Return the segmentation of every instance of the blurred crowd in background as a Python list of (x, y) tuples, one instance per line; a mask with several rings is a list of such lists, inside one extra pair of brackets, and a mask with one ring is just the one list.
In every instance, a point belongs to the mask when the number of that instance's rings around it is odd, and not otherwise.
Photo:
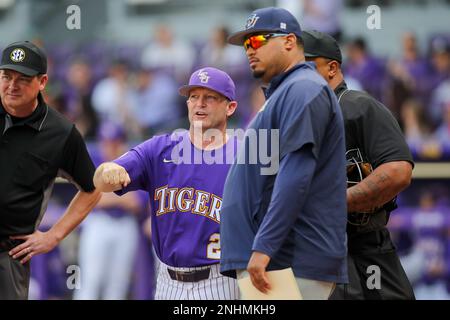
[[(113, 46), (96, 42), (77, 48), (65, 44), (47, 48), (50, 60), (50, 84), (46, 92), (47, 101), (75, 123), (87, 140), (95, 140), (100, 123), (113, 122), (122, 126), (131, 140), (142, 140), (156, 133), (167, 132), (187, 124), (185, 99), (177, 94), (178, 87), (188, 81), (191, 72), (203, 66), (214, 66), (226, 70), (233, 78), (237, 87), (238, 112), (232, 121), (232, 126), (244, 128), (262, 104), (264, 98), (258, 84), (251, 76), (244, 49), (225, 43), (230, 30), (224, 26), (219, 26), (211, 32), (210, 38), (205, 42), (180, 41), (168, 25), (160, 25), (154, 32), (154, 40), (145, 47)], [(350, 88), (365, 90), (385, 104), (398, 120), (405, 133), (407, 140), (412, 144), (434, 139), (444, 143), (450, 139), (450, 34), (431, 35), (427, 40), (429, 44), (427, 50), (420, 50), (414, 33), (405, 31), (398, 43), (402, 50), (401, 56), (395, 57), (378, 56), (375, 48), (371, 48), (365, 39), (360, 37), (340, 41), (346, 58), (343, 64), (344, 73)]]
[[(236, 83), (238, 108), (230, 123), (233, 128), (245, 128), (264, 102), (260, 84), (252, 78), (243, 47), (229, 46), (226, 41), (228, 34), (241, 26), (218, 25), (209, 31), (209, 37), (204, 39), (179, 37), (170, 24), (161, 23), (151, 29), (151, 37), (146, 44), (121, 44), (98, 41), (76, 44), (68, 42), (48, 45), (44, 39), (34, 39), (48, 52), (50, 81), (45, 93), (46, 101), (76, 124), (88, 143), (89, 149), (96, 164), (116, 158), (129, 148), (157, 134), (165, 133), (188, 126), (186, 102), (178, 93), (178, 87), (187, 82), (192, 71), (204, 66), (213, 66), (227, 71)], [(380, 55), (367, 37), (347, 35), (338, 18), (338, 11), (347, 5), (365, 5), (365, 1), (347, 1), (303, 0), (299, 21), (303, 29), (315, 29), (332, 34), (339, 40), (344, 55), (343, 70), (349, 88), (367, 91), (389, 108), (400, 124), (416, 160), (444, 162), (450, 159), (450, 27), (447, 33), (431, 33), (421, 40), (412, 30), (404, 30), (392, 51), (400, 54)], [(33, 278), (30, 299), (149, 299), (153, 298), (154, 280), (147, 195), (137, 194), (126, 199), (113, 196), (105, 198), (81, 226), (79, 232), (72, 235), (55, 251), (42, 256), (34, 257), (32, 262)], [(448, 179), (426, 179), (414, 180), (410, 188), (398, 197), (399, 208), (391, 214), (390, 227), (418, 299), (450, 299), (450, 184)], [(71, 185), (60, 183), (55, 186), (54, 195), (40, 229), (45, 230), (62, 214), (69, 198), (75, 191)], [(68, 290), (66, 267), (77, 264), (81, 269), (81, 289)]]

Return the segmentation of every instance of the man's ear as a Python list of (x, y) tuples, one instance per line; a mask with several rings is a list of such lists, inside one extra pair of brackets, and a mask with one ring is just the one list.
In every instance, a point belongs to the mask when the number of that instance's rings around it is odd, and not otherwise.
[(231, 117), (234, 113), (237, 107), (237, 103), (238, 104), (236, 101), (232, 101), (228, 104), (227, 109), (227, 117)]
[(286, 47), (288, 50), (292, 50), (293, 48), (297, 47), (297, 37), (293, 34), (291, 33), (286, 36), (285, 43)]
[(40, 91), (44, 90), (48, 81), (48, 75), (46, 74), (42, 74), (44, 75), (40, 76), (39, 80), (40, 84)]
[(340, 66), (338, 62), (334, 60), (329, 63), (328, 64), (328, 75), (330, 79), (334, 78), (337, 74), (340, 68)]

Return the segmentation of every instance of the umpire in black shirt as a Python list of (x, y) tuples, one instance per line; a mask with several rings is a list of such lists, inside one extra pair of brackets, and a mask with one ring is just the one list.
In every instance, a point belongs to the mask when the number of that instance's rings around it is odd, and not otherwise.
[[(45, 88), (48, 80), (46, 55), (42, 50), (29, 41), (11, 43), (2, 53), (0, 68), (0, 253), (0, 299), (27, 299), (30, 274), (29, 261), (33, 256), (50, 251), (80, 223), (99, 200), (101, 194), (95, 190), (92, 180), (95, 169), (87, 151), (84, 141), (75, 126), (46, 104), (40, 92)], [(74, 198), (62, 218), (48, 232), (41, 232), (37, 229), (46, 209), (56, 176), (64, 177), (75, 184), (80, 190)]]
[[(315, 31), (304, 31), (302, 35), (306, 59), (315, 62), (318, 71), (326, 80), (337, 96), (342, 109), (345, 125), (348, 186), (347, 192), (348, 222), (347, 226), (348, 244), (348, 261), (349, 285), (338, 285), (330, 299), (415, 299), (413, 290), (402, 267), (386, 226), (391, 211), (396, 208), (395, 197), (410, 184), (412, 171), (414, 165), (410, 151), (399, 126), (396, 120), (385, 106), (366, 93), (347, 89), (341, 69), (342, 55), (336, 40), (327, 34)], [(374, 270), (379, 270), (380, 279), (372, 278)]]

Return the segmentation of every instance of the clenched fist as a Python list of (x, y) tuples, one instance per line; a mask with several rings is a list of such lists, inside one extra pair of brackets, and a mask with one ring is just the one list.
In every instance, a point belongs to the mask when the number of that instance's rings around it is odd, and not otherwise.
[(118, 190), (123, 188), (127, 186), (131, 181), (131, 180), (126, 170), (121, 166), (115, 163), (111, 162), (106, 162), (99, 166), (96, 171), (94, 177), (94, 184), (96, 188), (103, 192), (109, 192)]

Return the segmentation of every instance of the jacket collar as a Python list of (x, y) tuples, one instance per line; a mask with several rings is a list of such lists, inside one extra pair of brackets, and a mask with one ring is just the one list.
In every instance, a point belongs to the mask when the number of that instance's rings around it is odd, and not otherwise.
[(344, 91), (348, 89), (346, 84), (344, 80), (335, 88), (335, 90), (334, 91), (336, 95), (336, 96), (340, 97), (338, 96)]
[(315, 64), (312, 62), (301, 62), (288, 70), (274, 77), (266, 88), (263, 88), (263, 89), (266, 99), (268, 99), (280, 85), (287, 77), (297, 70), (303, 68), (314, 68), (315, 70)]

